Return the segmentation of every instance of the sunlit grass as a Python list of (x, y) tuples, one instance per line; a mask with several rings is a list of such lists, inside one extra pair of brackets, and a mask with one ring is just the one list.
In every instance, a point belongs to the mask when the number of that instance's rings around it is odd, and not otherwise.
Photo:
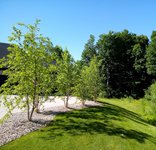
[(104, 106), (99, 107), (95, 107), (78, 110), (58, 115), (48, 126), (37, 131), (31, 133), (4, 146), (0, 148), (2, 150), (10, 149), (11, 150), (70, 150), (149, 150), (156, 150), (156, 127), (151, 125), (144, 119), (142, 115), (143, 111), (141, 107), (141, 101), (130, 101), (111, 99), (113, 100), (104, 99), (100, 99)]
[(99, 101), (102, 102), (107, 102), (111, 104), (116, 105), (120, 107), (124, 108), (128, 110), (136, 113), (142, 118), (146, 120), (150, 123), (156, 125), (156, 104), (155, 106), (152, 102), (145, 99), (141, 99), (137, 100), (130, 98), (114, 99), (108, 99), (100, 98)]

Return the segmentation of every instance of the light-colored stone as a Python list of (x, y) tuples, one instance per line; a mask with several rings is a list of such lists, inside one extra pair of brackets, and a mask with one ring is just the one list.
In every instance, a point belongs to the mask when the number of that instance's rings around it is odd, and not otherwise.
[[(53, 97), (49, 97), (51, 98), (46, 102), (41, 106), (40, 111), (41, 109), (41, 113), (37, 114), (38, 113), (34, 113), (33, 118), (33, 122), (29, 122), (27, 119), (27, 113), (25, 112), (21, 112), (21, 110), (17, 109), (15, 109), (13, 115), (2, 124), (0, 126), (0, 146), (1, 146), (24, 135), (25, 135), (30, 132), (34, 131), (42, 127), (43, 127), (53, 119), (57, 113), (70, 111), (72, 109), (68, 109), (64, 107), (64, 101), (59, 98), (55, 98), (55, 100), (51, 101), (50, 99), (52, 99), (53, 99)], [(77, 98), (73, 97), (71, 97), (69, 101), (69, 107), (76, 109), (80, 109), (84, 107)], [(96, 106), (101, 104), (91, 101), (86, 101), (86, 106)], [(6, 110), (4, 108), (0, 111), (4, 114)]]

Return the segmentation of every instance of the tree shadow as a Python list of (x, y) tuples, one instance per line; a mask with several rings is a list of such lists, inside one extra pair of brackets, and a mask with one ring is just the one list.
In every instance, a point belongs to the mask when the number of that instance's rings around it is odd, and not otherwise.
[(106, 103), (103, 103), (103, 106), (99, 106), (82, 109), (69, 112), (62, 114), (58, 114), (57, 118), (49, 124), (47, 128), (40, 129), (40, 132), (45, 132), (47, 136), (43, 137), (40, 137), (46, 140), (51, 140), (59, 136), (69, 135), (73, 136), (78, 135), (82, 135), (87, 133), (92, 134), (104, 134), (120, 136), (121, 138), (134, 139), (141, 143), (144, 143), (146, 139), (147, 140), (151, 141), (152, 143), (156, 144), (156, 138), (146, 133), (135, 130), (123, 128), (111, 122), (115, 120), (120, 121), (124, 121), (124, 119), (128, 119), (142, 126), (146, 126), (148, 125), (146, 121), (142, 119), (139, 115), (133, 112), (127, 110), (118, 106)]

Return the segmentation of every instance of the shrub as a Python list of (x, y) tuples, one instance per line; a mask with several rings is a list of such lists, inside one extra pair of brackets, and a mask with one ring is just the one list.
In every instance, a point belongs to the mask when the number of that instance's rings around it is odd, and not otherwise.
[(156, 119), (156, 82), (155, 82), (146, 90), (145, 95), (144, 104), (143, 102), (144, 106), (144, 111), (145, 115), (149, 116), (147, 118), (151, 121), (155, 121)]

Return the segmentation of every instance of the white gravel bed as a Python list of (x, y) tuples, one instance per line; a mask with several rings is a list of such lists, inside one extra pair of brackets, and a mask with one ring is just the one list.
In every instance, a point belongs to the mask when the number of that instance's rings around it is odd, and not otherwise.
[[(64, 102), (62, 101), (58, 101), (54, 103), (50, 102), (47, 102), (43, 105), (45, 106), (41, 108), (41, 113), (34, 113), (33, 115), (32, 122), (29, 122), (27, 118), (27, 113), (25, 112), (17, 112), (13, 113), (13, 115), (2, 124), (0, 124), (0, 146), (1, 146), (24, 135), (25, 135), (30, 132), (34, 131), (42, 127), (43, 127), (53, 119), (57, 113), (58, 113), (70, 111), (73, 109), (68, 109), (64, 107)], [(80, 109), (85, 107), (96, 106), (102, 105), (101, 104), (91, 101), (86, 101), (86, 105), (84, 106), (78, 101), (73, 98), (69, 100), (69, 107), (75, 109)]]

